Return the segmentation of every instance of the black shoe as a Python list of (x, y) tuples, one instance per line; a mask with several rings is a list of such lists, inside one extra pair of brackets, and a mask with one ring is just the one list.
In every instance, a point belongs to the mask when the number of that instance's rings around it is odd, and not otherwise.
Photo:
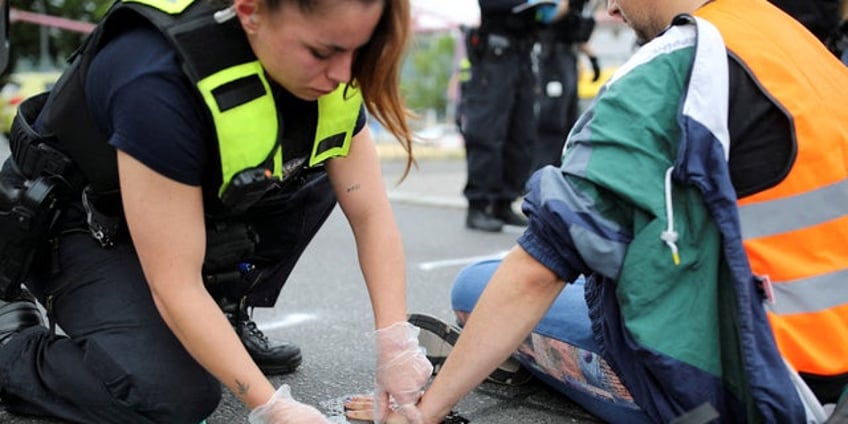
[(230, 321), (251, 357), (263, 373), (267, 375), (287, 374), (293, 372), (302, 362), (301, 351), (295, 344), (283, 343), (272, 345), (271, 342), (250, 318), (246, 313), (234, 314), (225, 311)]
[(14, 335), (27, 328), (35, 326), (43, 325), (42, 315), (36, 304), (32, 295), (25, 291), (22, 292), (12, 300), (4, 300), (0, 299), (0, 345), (5, 345)]
[[(461, 332), (459, 329), (432, 316), (423, 314), (410, 314), (407, 321), (420, 329), (418, 338), (420, 346), (424, 347), (426, 356), (433, 366), (433, 375), (437, 374), (457, 341)], [(523, 367), (514, 359), (510, 357), (487, 377), (488, 381), (500, 384), (515, 386), (524, 384), (533, 379), (533, 375)]]
[(507, 225), (520, 226), (527, 226), (529, 221), (523, 214), (519, 214), (514, 211), (510, 203), (497, 202), (493, 212), (494, 217), (502, 221)]
[(489, 232), (500, 232), (504, 224), (503, 221), (486, 212), (485, 209), (469, 208), (467, 213), (466, 224), (466, 228)]

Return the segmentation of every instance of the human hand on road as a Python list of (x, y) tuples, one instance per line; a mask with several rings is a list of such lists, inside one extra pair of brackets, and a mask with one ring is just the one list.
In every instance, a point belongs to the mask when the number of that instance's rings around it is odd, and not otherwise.
[(290, 387), (284, 384), (276, 391), (269, 401), (264, 404), (253, 409), (249, 414), (248, 419), (250, 424), (332, 424), (329, 420), (314, 407), (301, 403), (293, 399), (290, 392)]
[[(344, 403), (345, 412), (345, 416), (350, 419), (364, 421), (375, 421), (375, 406), (374, 397), (370, 395), (358, 395), (352, 397)], [(405, 417), (394, 411), (390, 411), (384, 422), (387, 424), (406, 424), (410, 422)]]
[(376, 422), (380, 423), (388, 417), (390, 397), (395, 403), (397, 412), (407, 418), (411, 424), (420, 424), (422, 421), (416, 405), (421, 395), (421, 391), (431, 375), (433, 368), (418, 343), (418, 334), (420, 330), (407, 322), (398, 322), (376, 331), (375, 336), (377, 352), (376, 387), (374, 398), (374, 417)]
[[(367, 395), (358, 395), (349, 399), (344, 403), (345, 413), (346, 417), (354, 420), (365, 421), (374, 421), (374, 407), (373, 396)], [(441, 423), (462, 424), (466, 424), (470, 422), (469, 420), (452, 411), (448, 416), (440, 418), (430, 417), (431, 418), (424, 417), (423, 424), (436, 424)], [(391, 411), (388, 416), (385, 422), (387, 424), (408, 424), (409, 422), (406, 418), (394, 411)]]

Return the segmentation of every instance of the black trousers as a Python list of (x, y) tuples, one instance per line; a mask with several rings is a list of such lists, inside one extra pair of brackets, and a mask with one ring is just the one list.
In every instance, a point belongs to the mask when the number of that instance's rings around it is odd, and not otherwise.
[(276, 302), (282, 288), (300, 257), (317, 232), (326, 221), (336, 204), (336, 198), (327, 174), (322, 171), (314, 172), (310, 171), (296, 189), (288, 190), (262, 202), (262, 206), (251, 211), (247, 219), (259, 235), (259, 243), (253, 256), (248, 261), (256, 265), (262, 276), (256, 285), (238, 293), (238, 297), (247, 296), (246, 305), (253, 307), (272, 307)]
[[(112, 249), (103, 249), (87, 233), (77, 232), (61, 238), (54, 260), (61, 271), (36, 273), (27, 286), (43, 304), (52, 299), (52, 318), (68, 336), (54, 336), (44, 327), (31, 328), (13, 337), (0, 351), (0, 395), (7, 410), (14, 413), (56, 417), (70, 422), (93, 423), (199, 423), (215, 410), (221, 398), (221, 384), (188, 354), (164, 322), (156, 309), (133, 247), (128, 241), (121, 242)], [(301, 253), (336, 204), (325, 173), (312, 177), (302, 188), (299, 199), (321, 201), (291, 204), (284, 215), (292, 216), (291, 231), (277, 235), (278, 243), (295, 236), (280, 252), (292, 255), (269, 270), (270, 274), (281, 278), (269, 278), (261, 288), (268, 295), (277, 294)]]
[(54, 336), (44, 327), (32, 328), (14, 337), (0, 351), (0, 396), (9, 412), (56, 417), (73, 422), (92, 423), (198, 423), (216, 409), (221, 395), (221, 384), (191, 358), (158, 314), (134, 250), (127, 241), (110, 250), (102, 249), (87, 233), (76, 233), (61, 239), (57, 258), (63, 269), (59, 275), (33, 279), (28, 286), (43, 304), (51, 295), (53, 318), (69, 336)]
[(524, 194), (526, 181), (531, 171), (532, 152), (536, 141), (537, 125), (534, 111), (536, 79), (532, 66), (529, 46), (506, 51), (498, 55), (490, 51), (472, 63), (471, 79), (464, 83), (460, 108), (460, 127), (465, 143), (467, 167), (467, 183), (464, 189), (464, 195), (470, 202), (481, 201), (512, 201)]
[(541, 52), (539, 56), (539, 74), (540, 82), (538, 128), (538, 137), (536, 146), (533, 153), (533, 161), (532, 170), (537, 170), (547, 165), (559, 166), (565, 141), (578, 116), (578, 67), (576, 51), (572, 45), (548, 40), (541, 43)]

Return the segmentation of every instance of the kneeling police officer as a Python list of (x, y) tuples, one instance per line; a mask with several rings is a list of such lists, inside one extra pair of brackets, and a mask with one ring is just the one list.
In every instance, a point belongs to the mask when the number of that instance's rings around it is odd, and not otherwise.
[[(200, 422), (217, 407), (222, 382), (252, 410), (251, 422), (320, 422), (317, 411), (293, 400), (285, 387), (276, 392), (264, 374), (292, 372), (301, 362), (300, 349), (290, 344), (272, 345), (248, 315), (252, 307), (272, 307), (297, 260), (338, 202), (352, 227), (375, 318), (377, 351), (377, 400), (392, 398), (410, 417), (431, 368), (417, 347), (416, 328), (406, 323), (404, 258), (400, 237), (385, 193), (373, 142), (366, 123), (366, 108), (409, 149), (410, 135), (396, 82), (409, 25), (409, 1), (356, 0), (351, 2), (258, 0), (211, 1), (129, 0), (117, 2), (73, 57), (70, 66), (51, 91), (24, 101), (9, 136), (12, 154), (3, 166), (0, 199), (0, 256), (12, 259), (0, 261), (0, 394), (8, 411), (56, 417), (75, 422)], [(44, 304), (50, 328), (43, 327), (33, 298)]]

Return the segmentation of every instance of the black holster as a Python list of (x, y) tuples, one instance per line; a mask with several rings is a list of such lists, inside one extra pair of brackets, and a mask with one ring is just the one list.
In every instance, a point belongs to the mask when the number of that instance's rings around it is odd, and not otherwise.
[(9, 299), (17, 296), (35, 258), (46, 247), (52, 228), (70, 194), (69, 174), (72, 165), (67, 157), (47, 143), (48, 138), (42, 137), (33, 130), (31, 124), (46, 96), (38, 96), (21, 104), (19, 112), (14, 119), (10, 136), (11, 156), (4, 165), (0, 177), (0, 298)]

